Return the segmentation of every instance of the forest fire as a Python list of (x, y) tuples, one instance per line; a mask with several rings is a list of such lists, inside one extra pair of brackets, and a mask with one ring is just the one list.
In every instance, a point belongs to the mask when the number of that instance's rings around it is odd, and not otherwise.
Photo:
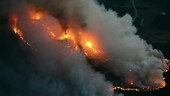
[[(59, 26), (55, 23), (52, 25), (43, 18), (47, 18), (45, 14), (42, 13), (44, 12), (37, 12), (31, 11), (30, 19), (33, 23), (34, 22), (32, 26), (35, 24), (39, 25), (47, 33), (51, 39), (55, 40), (58, 42), (62, 41), (66, 42), (72, 46), (74, 46), (75, 51), (80, 51), (84, 54), (86, 58), (91, 60), (94, 61), (99, 61), (99, 62), (104, 64), (105, 62), (110, 60), (110, 58), (103, 48), (100, 43), (100, 40), (96, 39), (96, 37), (88, 32), (87, 33), (84, 29), (83, 31), (85, 32), (79, 32), (79, 29), (78, 32), (71, 30), (72, 28), (63, 29), (59, 31), (56, 31), (55, 27), (52, 26)], [(141, 87), (136, 87), (136, 82), (133, 78), (128, 81), (128, 87), (126, 88), (121, 86), (117, 86), (112, 89), (114, 90), (118, 89), (123, 90), (127, 90), (138, 91), (142, 90), (145, 91), (152, 90), (156, 90), (164, 87), (166, 84), (165, 82), (155, 79), (155, 82), (158, 83), (158, 86), (154, 87), (150, 87), (150, 86), (139, 88)], [(18, 23), (18, 19), (20, 19), (16, 16), (12, 16), (11, 18), (12, 22), (12, 28), (16, 35), (17, 34), (23, 42), (24, 42), (29, 46), (33, 46), (27, 42), (24, 37), (24, 32), (19, 28)], [(163, 72), (167, 72), (169, 70), (169, 66), (161, 70), (165, 71)], [(133, 73), (132, 69), (131, 68), (128, 72)], [(166, 61), (162, 61), (166, 63), (168, 62)], [(39, 34), (41, 34), (40, 32)], [(154, 79), (153, 80), (154, 82)], [(157, 82), (158, 81), (160, 82)]]
[[(165, 34), (158, 36), (154, 32), (146, 33), (149, 31), (155, 31), (159, 33), (163, 31), (169, 31), (161, 26), (158, 28), (156, 27), (160, 25), (159, 21), (167, 25), (165, 18), (157, 21), (156, 15), (152, 16), (149, 14), (143, 17), (149, 18), (143, 23), (148, 23), (148, 26), (143, 26), (138, 29), (134, 24), (138, 24), (137, 20), (142, 20), (143, 16), (138, 16), (137, 19), (133, 18), (131, 10), (123, 11), (119, 13), (111, 9), (116, 5), (119, 10), (119, 2), (114, 0), (110, 1), (104, 0), (2, 0), (1, 7), (1, 21), (2, 28), (0, 34), (1, 43), (0, 68), (2, 88), (0, 95), (8, 94), (12, 96), (28, 96), (26, 95), (46, 96), (123, 96), (127, 93), (138, 94), (143, 93), (149, 96), (158, 92), (153, 90), (159, 90), (161, 87), (163, 91), (168, 89), (168, 82), (166, 88), (166, 83), (170, 78), (166, 78), (169, 70), (170, 62), (166, 57), (169, 53), (167, 45), (168, 35), (163, 40), (162, 38)], [(126, 1), (122, 3), (126, 9), (130, 9), (130, 5)], [(146, 2), (139, 2), (141, 7), (141, 9)], [(149, 12), (142, 12), (146, 10), (138, 10), (144, 14)], [(143, 34), (137, 34), (141, 31), (145, 31)], [(110, 6), (111, 2), (112, 2), (116, 3)], [(152, 4), (153, 5), (161, 8), (163, 7)], [(152, 25), (155, 20), (157, 24)], [(165, 13), (162, 17), (167, 17)], [(132, 92), (134, 91), (143, 91), (141, 92)], [(155, 46), (151, 46), (153, 42)], [(150, 92), (142, 92), (144, 91), (152, 91)], [(155, 10), (154, 13), (158, 15)], [(125, 14), (125, 12), (131, 12), (129, 13)], [(155, 38), (149, 37), (154, 36)]]
[(31, 47), (31, 44), (30, 44), (25, 40), (23, 32), (21, 31), (17, 24), (18, 24), (18, 20), (17, 16), (13, 15), (10, 20), (11, 20), (12, 24), (11, 22), (11, 25), (16, 35), (17, 34), (18, 35), (20, 39), (30, 47)]
[(161, 88), (165, 87), (166, 85), (164, 82), (163, 85), (158, 87), (151, 87), (147, 86), (149, 87), (139, 88), (127, 88), (129, 87), (126, 88), (119, 86), (113, 88), (112, 90), (118, 90), (131, 91), (146, 91), (159, 90)]
[(64, 34), (60, 39), (62, 40), (67, 39), (70, 37), (68, 34)]
[[(140, 88), (133, 86), (135, 84), (132, 82), (128, 82), (130, 83), (129, 86), (130, 87), (126, 87), (118, 86), (114, 87), (113, 90), (118, 90), (116, 89), (120, 90), (131, 91), (147, 91), (158, 90), (166, 86), (166, 82), (162, 82), (161, 84), (156, 87), (144, 86), (146, 87)], [(157, 82), (157, 80), (156, 80), (152, 82)]]
[[(78, 32), (78, 34), (73, 34), (76, 32), (74, 32), (70, 29), (65, 30), (67, 31), (60, 32), (58, 32), (62, 34), (59, 34), (54, 31), (51, 31), (56, 29), (51, 28), (49, 24), (46, 22), (44, 22), (42, 21), (44, 17), (42, 17), (46, 15), (42, 13), (44, 12), (37, 12), (37, 13), (34, 11), (29, 11), (30, 15), (30, 20), (32, 20), (32, 22), (33, 22), (42, 26), (50, 36), (56, 40), (66, 40), (70, 41), (74, 44), (75, 44), (77, 50), (77, 46), (81, 46), (79, 47), (83, 48), (84, 53), (87, 57), (92, 58), (92, 57), (94, 58), (103, 59), (100, 61), (104, 61), (104, 62), (108, 60), (108, 56), (107, 58), (106, 55), (103, 51), (98, 48), (97, 43), (95, 43), (96, 41), (94, 43), (94, 40), (92, 36), (88, 36), (88, 35), (81, 32)], [(15, 33), (18, 34), (18, 35), (21, 39), (23, 41), (30, 46), (31, 46), (24, 38), (23, 33), (19, 28), (17, 25), (18, 22), (17, 21), (18, 18), (16, 16), (15, 18), (13, 17), (12, 19), (14, 23), (12, 23), (13, 25), (12, 27)], [(74, 37), (83, 37), (78, 39), (77, 39)]]
[(67, 32), (63, 32), (63, 34), (57, 39), (62, 40), (71, 40), (75, 42), (74, 35), (69, 32), (65, 31)]

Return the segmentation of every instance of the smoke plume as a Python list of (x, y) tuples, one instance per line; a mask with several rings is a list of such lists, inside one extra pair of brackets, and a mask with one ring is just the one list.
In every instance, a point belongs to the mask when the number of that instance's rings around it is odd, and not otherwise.
[[(11, 0), (7, 1), (3, 0), (1, 4), (3, 4), (1, 8), (2, 12), (1, 15), (9, 17), (14, 31), (20, 38), (23, 41), (32, 49), (28, 62), (22, 59), (25, 57), (19, 56), (15, 62), (18, 63), (15, 68), (11, 67), (12, 62), (8, 62), (0, 59), (0, 65), (2, 69), (0, 72), (1, 81), (5, 82), (1, 88), (3, 96), (35, 96), (39, 95), (44, 96), (110, 96), (122, 96), (122, 94), (114, 94), (112, 89), (122, 89), (129, 88), (137, 90), (149, 90), (158, 89), (164, 87), (166, 83), (165, 83), (163, 75), (164, 71), (168, 69), (167, 61), (165, 59), (161, 51), (154, 49), (136, 34), (137, 30), (132, 24), (133, 20), (129, 14), (124, 15), (123, 17), (119, 17), (115, 11), (110, 10), (106, 10), (104, 6), (98, 4), (98, 2), (94, 0), (27, 0), (23, 1), (15, 0)], [(110, 73), (114, 76), (110, 82), (105, 77), (106, 73)], [(94, 70), (99, 67), (106, 72), (104, 73), (100, 73)], [(2, 89), (4, 86), (9, 88), (6, 89)], [(18, 54), (18, 52), (14, 52), (13, 55)], [(118, 81), (114, 79), (118, 77)], [(18, 69), (22, 71), (17, 71)]]

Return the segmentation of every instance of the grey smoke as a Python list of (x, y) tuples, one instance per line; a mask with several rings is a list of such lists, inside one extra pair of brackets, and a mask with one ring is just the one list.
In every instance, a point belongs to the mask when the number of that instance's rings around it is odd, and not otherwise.
[[(56, 34), (60, 34), (63, 27), (70, 27), (74, 29), (86, 30), (90, 34), (94, 34), (97, 39), (100, 43), (103, 50), (107, 53), (110, 58), (108, 62), (104, 64), (103, 69), (107, 70), (122, 80), (122, 87), (124, 83), (130, 84), (129, 83), (128, 79), (131, 78), (134, 80), (134, 86), (141, 88), (148, 86), (157, 87), (163, 80), (163, 73), (162, 69), (168, 66), (160, 61), (164, 58), (163, 54), (159, 51), (155, 50), (136, 34), (137, 30), (132, 24), (132, 20), (131, 16), (127, 14), (122, 17), (117, 16), (117, 13), (111, 10), (106, 10), (104, 6), (100, 6), (95, 0), (38, 0), (26, 0), (22, 2), (11, 0), (13, 1), (2, 1), (4, 5), (11, 4), (10, 7), (3, 6), (3, 15), (10, 14), (10, 12), (16, 12), (20, 18), (19, 25), (23, 31), (27, 40), (31, 42), (36, 49), (34, 55), (36, 56), (32, 58), (34, 64), (31, 64), (37, 73), (31, 73), (27, 76), (20, 75), (20, 73), (14, 72), (7, 65), (7, 70), (2, 71), (2, 73), (9, 73), (5, 76), (8, 76), (12, 78), (12, 79), (7, 78), (3, 79), (8, 83), (12, 91), (10, 91), (9, 96), (32, 96), (37, 95), (47, 96), (45, 95), (54, 96), (111, 96), (113, 93), (112, 88), (112, 84), (105, 79), (104, 75), (94, 71), (88, 63), (85, 57), (80, 50), (72, 53), (67, 47), (67, 43), (59, 42), (53, 42), (48, 35), (45, 30), (40, 25), (36, 24), (32, 25), (30, 21), (25, 12), (29, 4), (36, 6), (39, 10), (43, 10), (47, 11), (50, 15), (40, 22), (48, 22), (53, 23), (50, 25), (57, 25), (55, 30)], [(152, 82), (154, 77), (161, 81), (156, 82)], [(18, 81), (22, 81), (22, 84), (18, 84)], [(4, 66), (6, 64), (0, 64)], [(0, 68), (6, 68), (5, 66)], [(133, 70), (130, 73), (129, 70)], [(123, 94), (118, 94), (121, 96)], [(17, 76), (15, 77), (11, 77), (12, 76)]]
[[(162, 69), (166, 68), (168, 66), (160, 61), (164, 59), (164, 58), (163, 54), (159, 51), (155, 49), (153, 49), (151, 45), (148, 44), (136, 34), (137, 30), (133, 25), (132, 22), (133, 22), (131, 16), (127, 14), (125, 16), (121, 17), (117, 16), (117, 13), (111, 10), (107, 11), (104, 7), (99, 5), (98, 3), (93, 0), (64, 0), (61, 2), (57, 0), (53, 0), (49, 1), (49, 2), (53, 2), (52, 7), (62, 9), (62, 13), (66, 15), (64, 17), (68, 19), (67, 24), (72, 27), (74, 28), (74, 27), (71, 21), (73, 20), (75, 21), (73, 17), (76, 16), (78, 18), (77, 22), (79, 23), (80, 22), (85, 24), (86, 26), (85, 30), (89, 32), (94, 32), (88, 34), (95, 34), (96, 38), (101, 42), (101, 45), (105, 51), (109, 55), (111, 59), (110, 59), (109, 63), (105, 64), (105, 70), (106, 68), (109, 72), (113, 72), (113, 74), (121, 78), (123, 78), (124, 83), (129, 83), (128, 79), (131, 78), (134, 80), (134, 85), (141, 88), (143, 87), (152, 86), (150, 87), (155, 87), (161, 84), (161, 81), (163, 82), (163, 73)], [(46, 8), (46, 6), (43, 6), (44, 2), (48, 1), (41, 1), (38, 3), (42, 8)], [(159, 79), (160, 81), (156, 82), (153, 82), (153, 78)], [(50, 5), (48, 5), (47, 4), (48, 8), (47, 10), (51, 11)], [(79, 28), (83, 27), (80, 25), (78, 25)], [(129, 72), (130, 69), (133, 72)]]
[[(112, 85), (108, 82), (105, 79), (100, 73), (96, 73), (88, 64), (85, 57), (84, 56), (80, 51), (78, 52), (71, 52), (71, 50), (67, 48), (68, 44), (69, 43), (58, 41), (54, 41), (50, 39), (52, 38), (47, 35), (50, 35), (46, 32), (47, 30), (43, 28), (44, 27), (40, 25), (35, 23), (33, 27), (32, 24), (28, 16), (22, 14), (25, 12), (21, 12), (23, 13), (19, 16), (20, 19), (18, 23), (22, 30), (26, 34), (26, 39), (32, 43), (36, 53), (34, 54), (36, 55), (34, 59), (36, 59), (35, 64), (35, 69), (38, 70), (38, 73), (44, 76), (54, 78), (54, 83), (56, 83), (54, 87), (54, 85), (51, 86), (55, 89), (49, 89), (47, 84), (47, 92), (51, 90), (55, 91), (55, 93), (49, 93), (55, 96), (106, 96), (110, 96), (113, 94)], [(56, 35), (63, 31), (61, 31), (59, 26), (57, 27), (58, 23), (57, 19), (56, 21), (52, 16), (46, 16), (42, 21), (41, 19), (40, 23), (45, 24), (50, 21), (50, 25), (53, 24), (50, 27), (56, 26), (57, 28), (55, 31)], [(56, 90), (55, 86), (57, 87)]]
[[(105, 66), (106, 69), (111, 72), (117, 76), (122, 78), (124, 79), (123, 81), (127, 83), (129, 83), (128, 79), (131, 78), (134, 80), (134, 85), (140, 87), (140, 88), (144, 87), (149, 86), (155, 87), (161, 84), (161, 81), (163, 82), (163, 73), (162, 69), (166, 68), (168, 66), (160, 61), (164, 59), (164, 58), (163, 54), (159, 51), (155, 49), (153, 49), (151, 45), (149, 45), (142, 39), (137, 35), (135, 35), (136, 31), (137, 31), (135, 27), (132, 24), (132, 20), (131, 16), (127, 14), (121, 18), (117, 16), (116, 12), (111, 11), (113, 10), (106, 11), (106, 9), (102, 7), (100, 7), (94, 3), (89, 3), (89, 6), (82, 12), (87, 12), (84, 15), (86, 19), (85, 22), (87, 25), (87, 29), (89, 30), (93, 30), (90, 32), (95, 32), (96, 36), (97, 36), (104, 47), (104, 49), (111, 58), (111, 60)], [(156, 82), (152, 82), (155, 81), (151, 78), (155, 78), (160, 80), (160, 81)], [(133, 70), (130, 73), (129, 70)]]

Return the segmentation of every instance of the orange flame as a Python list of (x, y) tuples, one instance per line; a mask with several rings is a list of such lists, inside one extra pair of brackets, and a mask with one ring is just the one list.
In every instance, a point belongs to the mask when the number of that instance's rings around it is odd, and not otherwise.
[(152, 78), (150, 82), (156, 83), (155, 84), (155, 86), (146, 86), (141, 88), (137, 87), (135, 87), (135, 81), (133, 79), (129, 79), (126, 81), (130, 83), (127, 84), (130, 84), (126, 87), (118, 86), (116, 86), (111, 90), (119, 90), (134, 91), (146, 91), (157, 90), (162, 88), (166, 86), (166, 82), (164, 81), (165, 78), (162, 79), (164, 80), (160, 80), (161, 79), (154, 77), (156, 78)]
[(118, 89), (126, 91), (140, 91), (140, 89), (134, 88), (126, 88), (118, 86), (111, 89), (114, 90), (118, 90)]
[(91, 42), (87, 41), (86, 44), (87, 47), (92, 48), (93, 48), (93, 44)]
[(96, 36), (91, 36), (93, 35), (86, 33), (88, 32), (79, 32), (79, 37), (81, 38), (80, 43), (81, 46), (85, 55), (90, 59), (97, 59), (99, 63), (100, 62), (105, 62), (109, 60), (108, 56), (106, 54), (103, 50), (101, 46), (100, 45), (100, 44), (96, 38), (93, 38)]
[(119, 86), (111, 88), (113, 89), (111, 90), (118, 90), (131, 91), (146, 91), (157, 90), (162, 88), (166, 86), (166, 83), (164, 82), (163, 81), (161, 86), (154, 87), (146, 86), (148, 87), (138, 88), (133, 87), (135, 88), (128, 88), (127, 86), (127, 88)]
[(41, 12), (30, 11), (30, 15), (32, 19), (37, 20), (38, 20), (42, 19), (44, 14)]
[(75, 34), (72, 33), (74, 33), (71, 29), (67, 29), (65, 32), (61, 32), (64, 34), (61, 34), (61, 37), (60, 35), (58, 39), (61, 40), (69, 40), (75, 43), (76, 43), (77, 40), (75, 40)]
[(94, 48), (94, 44), (92, 42), (88, 41), (85, 42), (86, 47), (87, 47), (93, 51), (93, 52), (97, 52), (98, 51)]
[(164, 59), (163, 58), (162, 63), (164, 63), (168, 65), (166, 67), (162, 69), (164, 73), (165, 72), (168, 72), (169, 71), (170, 61), (168, 59)]
[(94, 38), (91, 38), (93, 37), (87, 34), (81, 33), (80, 32), (81, 40), (81, 44), (87, 56), (88, 55), (98, 55), (97, 52), (101, 51), (98, 46), (98, 44), (95, 39), (94, 41)]
[(17, 34), (22, 41), (32, 48), (31, 45), (32, 44), (30, 44), (25, 40), (24, 35), (23, 33), (17, 25), (18, 21), (18, 20), (17, 16), (13, 15), (11, 18), (13, 31), (16, 33), (14, 34)]
[(60, 38), (61, 40), (65, 40), (70, 38), (71, 36), (68, 34), (67, 33), (63, 34)]

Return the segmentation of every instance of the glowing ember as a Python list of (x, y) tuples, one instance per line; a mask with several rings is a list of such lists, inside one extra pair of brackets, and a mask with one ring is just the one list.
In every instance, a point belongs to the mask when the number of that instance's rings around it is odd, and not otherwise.
[(54, 38), (56, 38), (56, 36), (54, 32), (50, 32), (50, 35)]
[(134, 84), (134, 80), (133, 79), (129, 79), (129, 84), (132, 86)]
[(70, 35), (66, 33), (64, 34), (63, 35), (60, 39), (63, 40), (70, 38)]
[[(149, 86), (141, 88), (134, 88), (136, 87), (132, 88), (127, 88), (119, 86), (113, 88), (112, 90), (119, 90), (132, 91), (146, 91), (157, 90), (166, 86), (166, 83), (164, 82), (162, 82), (162, 85), (157, 87), (151, 87)], [(132, 83), (132, 85), (133, 85), (133, 84)]]
[(32, 12), (30, 12), (32, 19), (36, 20), (40, 20), (43, 16), (43, 13), (37, 12), (38, 13)]
[(86, 44), (87, 47), (92, 48), (93, 48), (93, 44), (91, 42), (87, 41)]
[(84, 44), (89, 48), (91, 48), (89, 49), (95, 53), (100, 51), (97, 51), (94, 47), (93, 43), (89, 41), (88, 41)]
[(133, 85), (135, 83), (131, 82), (130, 85)]
[(166, 82), (163, 82), (162, 84), (162, 88), (166, 86)]
[(169, 67), (167, 67), (163, 69), (163, 72), (168, 72), (169, 71)]
[(162, 69), (164, 73), (165, 72), (168, 72), (169, 71), (170, 61), (167, 59), (163, 59), (162, 62), (168, 65), (166, 67)]
[(116, 89), (127, 91), (140, 91), (140, 89), (134, 88), (125, 88), (121, 87), (117, 86), (119, 87), (115, 87), (111, 90), (118, 90)]

